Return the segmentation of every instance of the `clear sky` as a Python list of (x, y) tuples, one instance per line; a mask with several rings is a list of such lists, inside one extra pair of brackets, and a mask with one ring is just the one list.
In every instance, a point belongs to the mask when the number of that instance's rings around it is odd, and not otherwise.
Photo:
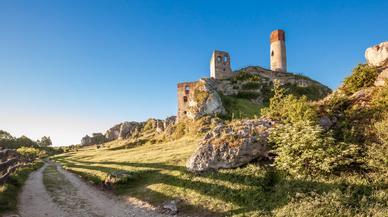
[(289, 71), (302, 73), (335, 89), (356, 64), (364, 62), (364, 51), (368, 47), (388, 39), (388, 1), (361, 0), (289, 1), (238, 1), (184, 0), (180, 1), (146, 0), (131, 1), (127, 0), (48, 0), (44, 1), (0, 0), (0, 127), (16, 136), (24, 134), (34, 139), (47, 135), (51, 137), (55, 145), (78, 144), (82, 136), (95, 132), (102, 132), (117, 123), (128, 120), (142, 121), (150, 117), (163, 118), (176, 114), (176, 82), (192, 81), (209, 75), (209, 64), (211, 53), (214, 49), (224, 50), (230, 52), (233, 70), (250, 65), (269, 66), (269, 35), (272, 30), (280, 28), (285, 30)]

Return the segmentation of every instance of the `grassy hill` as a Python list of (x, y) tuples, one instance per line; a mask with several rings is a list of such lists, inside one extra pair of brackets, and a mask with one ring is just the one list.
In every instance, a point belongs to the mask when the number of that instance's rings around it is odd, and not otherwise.
[[(388, 102), (388, 85), (377, 87), (372, 84), (378, 74), (377, 69), (363, 65), (356, 67), (352, 75), (346, 78), (343, 87), (321, 100), (313, 102), (307, 97), (299, 97), (287, 94), (289, 89), (281, 87), (280, 83), (275, 82), (274, 95), (269, 101), (269, 106), (258, 112), (259, 108), (249, 100), (232, 96), (223, 96), (223, 100), (234, 113), (240, 118), (262, 115), (278, 123), (272, 129), (269, 136), (272, 158), (251, 163), (236, 169), (226, 169), (198, 174), (188, 172), (184, 164), (197, 147), (204, 133), (210, 130), (218, 119), (206, 117), (195, 122), (180, 122), (171, 129), (170, 134), (147, 131), (141, 137), (124, 140), (116, 140), (105, 144), (85, 147), (53, 157), (66, 168), (101, 186), (109, 175), (117, 171), (129, 174), (129, 178), (120, 183), (113, 185), (112, 191), (133, 201), (141, 200), (157, 206), (174, 199), (178, 201), (180, 214), (192, 216), (326, 216), (388, 216), (388, 162), (386, 154), (388, 149)], [(232, 118), (228, 123), (234, 123)]]
[(115, 145), (121, 146), (120, 141), (110, 143), (104, 147), (98, 149), (94, 146), (82, 148), (77, 151), (56, 156), (55, 160), (60, 162), (68, 169), (99, 185), (103, 182), (108, 174), (114, 171), (128, 171), (131, 175), (131, 179), (125, 183), (118, 185), (112, 190), (117, 194), (130, 198), (136, 198), (150, 203), (157, 206), (168, 200), (177, 199), (181, 200), (179, 209), (182, 214), (201, 216), (332, 216), (386, 216), (388, 211), (386, 206), (387, 188), (378, 183), (374, 183), (371, 177), (352, 174), (341, 176), (332, 176), (311, 180), (290, 178), (269, 167), (253, 163), (245, 167), (237, 169), (224, 170), (202, 174), (194, 174), (187, 172), (184, 166), (187, 159), (195, 149), (199, 139), (194, 137), (186, 136), (175, 141), (152, 144), (147, 144), (129, 149), (114, 150)]

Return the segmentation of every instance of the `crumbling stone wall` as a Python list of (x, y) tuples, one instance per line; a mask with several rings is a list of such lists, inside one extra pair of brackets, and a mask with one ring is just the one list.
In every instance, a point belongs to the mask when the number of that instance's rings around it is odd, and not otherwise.
[(177, 118), (178, 120), (186, 116), (189, 108), (189, 101), (193, 99), (194, 95), (194, 91), (193, 90), (195, 89), (198, 82), (185, 82), (181, 83), (178, 83), (177, 87), (178, 89), (177, 93), (178, 101), (178, 107)]
[(223, 51), (219, 51), (215, 50), (212, 55), (212, 57), (210, 63), (210, 77), (216, 79), (223, 79), (231, 77), (233, 74), (231, 68), (231, 63), (230, 56), (227, 52)]

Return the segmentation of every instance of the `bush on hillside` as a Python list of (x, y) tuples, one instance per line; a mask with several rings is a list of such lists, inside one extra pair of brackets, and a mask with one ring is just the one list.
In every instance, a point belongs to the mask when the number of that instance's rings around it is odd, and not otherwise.
[(285, 90), (280, 86), (280, 82), (275, 80), (274, 85), (274, 96), (270, 99), (269, 106), (260, 110), (263, 116), (274, 120), (283, 122), (287, 123), (291, 123), (300, 121), (305, 120), (309, 120), (315, 122), (317, 118), (316, 112), (305, 96), (298, 98), (292, 95), (286, 95)]
[(36, 170), (42, 166), (43, 166), (43, 162), (39, 160), (38, 160), (21, 167), (17, 168), (15, 172), (10, 175), (9, 179), (8, 177), (9, 181), (3, 185), (0, 185), (0, 215), (7, 211), (13, 211), (17, 209), (17, 198), (18, 194), (24, 183), (27, 179), (29, 174), (33, 171)]
[[(285, 171), (294, 176), (315, 176), (330, 173), (341, 170), (348, 169), (352, 166), (361, 162), (363, 156), (359, 154), (361, 146), (346, 140), (336, 140), (338, 137), (333, 137), (333, 133), (324, 131), (318, 123), (318, 115), (315, 107), (304, 97), (298, 98), (292, 95), (287, 95), (284, 89), (280, 85), (276, 80), (274, 87), (274, 96), (270, 99), (270, 103), (269, 107), (262, 109), (262, 114), (266, 117), (276, 120), (279, 124), (270, 132), (270, 141), (273, 145), (273, 151), (276, 155), (275, 160), (275, 164), (277, 168)], [(358, 130), (353, 131), (349, 130), (345, 136), (356, 138), (359, 132)], [(339, 100), (340, 105), (343, 100)]]
[(351, 75), (344, 80), (344, 84), (342, 88), (346, 93), (351, 94), (356, 92), (362, 88), (372, 86), (376, 79), (379, 73), (375, 67), (372, 67), (366, 64), (358, 64), (353, 70)]
[(33, 159), (46, 157), (48, 156), (46, 151), (38, 149), (39, 148), (27, 147), (20, 147), (22, 148), (18, 148), (17, 151), (18, 153), (30, 159)]
[(257, 89), (261, 88), (262, 84), (258, 82), (249, 82), (242, 84), (242, 89), (248, 90)]
[(275, 164), (278, 169), (283, 170), (294, 176), (316, 176), (333, 172), (338, 168), (344, 167), (353, 163), (353, 157), (358, 150), (357, 146), (344, 143), (336, 143), (333, 137), (325, 133), (320, 126), (312, 122), (303, 120), (299, 120), (299, 121), (278, 126), (273, 130), (271, 131), (269, 139), (274, 145), (274, 153), (277, 155), (275, 159)]
[(388, 80), (387, 83), (382, 87), (378, 89), (376, 93), (372, 99), (372, 106), (379, 112), (380, 112), (384, 113), (388, 111)]
[(388, 114), (386, 113), (381, 121), (378, 121), (378, 122), (374, 124), (374, 128), (376, 135), (379, 141), (368, 145), (367, 150), (367, 163), (369, 167), (375, 170), (379, 171), (384, 172), (388, 171), (388, 159), (386, 155), (387, 155), (388, 151)]
[(297, 86), (299, 85), (291, 83), (287, 83), (283, 85), (283, 87), (286, 91), (287, 94), (291, 94), (296, 96), (299, 97), (305, 96), (310, 100), (318, 100), (323, 98), (330, 93), (330, 91), (322, 88), (322, 87), (316, 84), (311, 84), (305, 87)]
[(239, 71), (232, 79), (232, 83), (234, 83), (238, 81), (247, 81), (256, 82), (261, 80), (260, 76), (256, 74), (252, 74), (246, 71)]

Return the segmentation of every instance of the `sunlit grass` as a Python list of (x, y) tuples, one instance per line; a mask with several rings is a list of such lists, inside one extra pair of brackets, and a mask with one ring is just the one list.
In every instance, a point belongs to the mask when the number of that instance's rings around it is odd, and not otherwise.
[(44, 164), (41, 160), (37, 160), (34, 162), (19, 168), (10, 176), (5, 184), (1, 185), (0, 186), (0, 214), (7, 211), (15, 211), (17, 206), (17, 198), (18, 194), (24, 183), (27, 179), (29, 174), (33, 171), (39, 168)]
[(335, 213), (339, 216), (383, 216), (388, 213), (387, 203), (388, 199), (387, 184), (379, 179), (370, 179), (371, 177), (354, 174), (317, 178), (313, 180), (304, 180), (292, 179), (267, 166), (258, 166), (253, 164), (240, 168), (202, 174), (194, 174), (187, 172), (185, 165), (186, 161), (196, 148), (200, 140), (199, 138), (186, 136), (178, 140), (153, 144), (149, 143), (131, 148), (116, 149), (123, 146), (126, 141), (118, 141), (107, 144), (98, 149), (94, 146), (81, 149), (75, 152), (58, 155), (54, 159), (60, 162), (68, 169), (100, 185), (109, 173), (119, 170), (127, 171), (132, 177), (127, 183), (114, 186), (113, 191), (120, 195), (132, 197), (145, 201), (157, 206), (166, 201), (174, 199), (180, 199), (180, 211), (189, 215), (206, 216), (318, 216), (314, 213)]

